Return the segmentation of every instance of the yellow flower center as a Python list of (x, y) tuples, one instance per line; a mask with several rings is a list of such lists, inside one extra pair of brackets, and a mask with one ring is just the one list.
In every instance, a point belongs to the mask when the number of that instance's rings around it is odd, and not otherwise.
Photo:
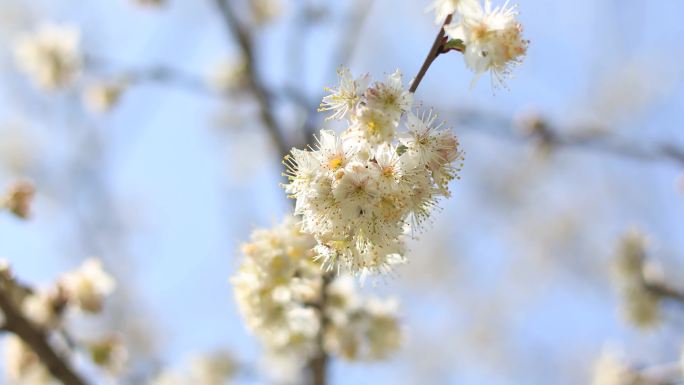
[(337, 156), (330, 158), (328, 162), (328, 167), (333, 170), (340, 168), (343, 162), (342, 156), (338, 155)]

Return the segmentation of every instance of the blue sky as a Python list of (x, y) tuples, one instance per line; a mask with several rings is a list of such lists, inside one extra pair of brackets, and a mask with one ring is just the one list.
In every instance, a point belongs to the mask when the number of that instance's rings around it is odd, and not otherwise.
[[(402, 297), (408, 335), (407, 348), (391, 362), (377, 364), (334, 364), (334, 383), (424, 383), (425, 376), (434, 376), (434, 383), (473, 384), (571, 384), (586, 378), (592, 360), (608, 340), (622, 344), (640, 360), (675, 358), (681, 335), (667, 327), (645, 334), (634, 331), (618, 317), (618, 299), (607, 280), (606, 265), (617, 235), (633, 222), (655, 235), (659, 255), (676, 273), (682, 263), (684, 198), (674, 186), (681, 169), (670, 164), (649, 164), (565, 149), (541, 163), (530, 147), (479, 133), (477, 127), (457, 127), (467, 154), (465, 170), (431, 229), (412, 248), (416, 260), (374, 290)], [(0, 126), (19, 121), (42, 145), (28, 174), (50, 189), (39, 195), (33, 220), (27, 223), (0, 216), (0, 255), (11, 261), (20, 276), (29, 282), (46, 282), (90, 254), (101, 254), (115, 271), (125, 273), (143, 316), (155, 322), (161, 358), (171, 364), (181, 364), (188, 353), (226, 346), (248, 361), (258, 356), (258, 342), (247, 333), (237, 313), (228, 279), (239, 263), (235, 251), (253, 228), (276, 222), (290, 208), (279, 185), (280, 166), (247, 103), (236, 105), (167, 85), (140, 85), (127, 92), (120, 106), (106, 117), (94, 117), (75, 107), (76, 94), (40, 95), (15, 74), (5, 53)], [(457, 54), (438, 58), (416, 96), (446, 114), (467, 107), (511, 117), (530, 108), (542, 112), (567, 133), (586, 125), (609, 125), (611, 135), (640, 143), (670, 141), (684, 145), (683, 25), (684, 3), (676, 2), (520, 0), (521, 19), (531, 43), (528, 56), (506, 89), (493, 93), (486, 78), (470, 90), (471, 75)], [(125, 1), (83, 3), (66, 0), (36, 2), (35, 13), (23, 26), (45, 19), (74, 22), (82, 26), (86, 51), (111, 60), (113, 69), (140, 68), (161, 64), (202, 76), (213, 62), (235, 51), (209, 1), (172, 1), (164, 11), (140, 10)], [(377, 79), (399, 67), (408, 78), (416, 72), (436, 32), (431, 16), (423, 13), (426, 2), (378, 0), (373, 6), (350, 66), (353, 72), (369, 72)], [(335, 83), (329, 56), (339, 38), (340, 22), (329, 22), (309, 33), (300, 76), (287, 78), (291, 13), (286, 13), (282, 20), (258, 33), (260, 70), (268, 85), (301, 84), (313, 99), (323, 87)], [(576, 240), (538, 249), (553, 218), (574, 214)], [(412, 269), (442, 263), (450, 269), (428, 284), (417, 279)], [(77, 205), (87, 218), (92, 205), (102, 208), (103, 201), (112, 205), (83, 228), (76, 226), (72, 208)], [(124, 225), (118, 248), (105, 251), (111, 216)], [(106, 194), (71, 183), (95, 174)], [(290, 125), (298, 115), (285, 106), (277, 111)], [(97, 247), (80, 241), (82, 237), (106, 237)], [(497, 342), (477, 344), (476, 331)], [(0, 183), (7, 184), (13, 173), (2, 170)], [(216, 127), (216, 120), (238, 122), (226, 127)], [(333, 3), (333, 12), (343, 11), (348, 4)]]

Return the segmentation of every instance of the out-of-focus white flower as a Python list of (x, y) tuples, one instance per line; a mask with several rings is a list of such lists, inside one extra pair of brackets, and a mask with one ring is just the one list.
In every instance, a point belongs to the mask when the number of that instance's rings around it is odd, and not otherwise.
[(261, 358), (259, 362), (259, 373), (263, 373), (266, 378), (267, 383), (287, 385), (292, 385), (305, 383), (303, 376), (303, 369), (306, 364), (300, 357), (284, 353), (277, 354), (272, 352), (266, 352)]
[(252, 14), (252, 18), (255, 24), (260, 26), (268, 23), (272, 21), (278, 17), (282, 12), (283, 8), (280, 0), (249, 0), (249, 4)]
[(100, 114), (110, 111), (119, 101), (126, 88), (125, 82), (121, 81), (115, 81), (111, 82), (99, 82), (86, 86), (82, 95), (85, 106), (91, 111)]
[(608, 351), (604, 351), (595, 364), (594, 369), (594, 373), (592, 381), (592, 385), (621, 385), (638, 384), (641, 382), (635, 382), (638, 380), (638, 376), (616, 353)]
[(81, 71), (83, 60), (80, 45), (80, 33), (77, 27), (67, 25), (43, 24), (34, 33), (20, 37), (17, 41), (14, 48), (15, 58), (19, 69), (26, 73), (37, 86), (50, 90), (67, 86), (74, 80)]
[(44, 328), (51, 328), (57, 326), (60, 321), (59, 312), (63, 301), (60, 297), (59, 293), (44, 289), (40, 289), (26, 297), (22, 303), (22, 310), (25, 316), (34, 323)]
[(252, 233), (251, 242), (243, 245), (242, 250), (245, 258), (238, 272), (231, 280), (234, 285), (237, 303), (248, 328), (257, 335), (272, 353), (285, 352), (306, 358), (315, 352), (315, 338), (320, 326), (317, 311), (310, 305), (318, 301), (322, 281), (320, 265), (314, 262), (312, 249), (316, 241), (309, 235), (301, 232), (295, 218), (289, 217), (280, 225), (268, 230), (257, 230)]
[(661, 300), (659, 296), (649, 291), (641, 285), (627, 285), (622, 289), (623, 297), (623, 310), (626, 317), (633, 325), (642, 328), (651, 328), (659, 324), (662, 319), (660, 304)]
[(237, 58), (226, 58), (221, 60), (212, 67), (207, 77), (207, 82), (209, 86), (222, 93), (239, 90), (246, 86), (248, 80), (247, 75), (247, 63), (243, 57)]
[(92, 361), (97, 365), (103, 368), (112, 375), (120, 374), (124, 370), (128, 357), (128, 351), (119, 336), (113, 335), (88, 344), (88, 348)]
[(26, 180), (20, 180), (15, 182), (9, 187), (8, 191), (4, 197), (0, 197), (0, 209), (4, 208), (8, 210), (18, 217), (24, 219), (29, 218), (31, 205), (35, 195), (35, 186), (30, 182)]
[(332, 94), (324, 97), (318, 111), (321, 112), (330, 111), (333, 113), (325, 120), (341, 119), (348, 117), (348, 113), (356, 108), (361, 99), (361, 95), (364, 93), (369, 82), (369, 75), (364, 75), (354, 80), (349, 68), (341, 68), (337, 70), (339, 81), (338, 88), (334, 89), (328, 88), (324, 89)]
[(516, 6), (509, 6), (507, 2), (502, 6), (492, 8), (491, 0), (485, 0), (484, 9), (480, 6), (474, 8), (470, 7), (463, 14), (458, 23), (445, 26), (446, 33), (452, 39), (461, 40), (466, 47), (463, 53), (466, 65), (476, 73), (475, 82), (483, 72), (491, 72), (494, 86), (502, 85), (506, 78), (510, 77), (512, 68), (520, 64), (527, 50), (529, 41), (522, 38), (522, 26), (516, 19), (518, 14)]
[(15, 385), (46, 385), (56, 383), (45, 366), (41, 362), (37, 355), (16, 336), (12, 334), (8, 334), (5, 338), (4, 365), (6, 378), (9, 384)]
[[(341, 355), (349, 359), (381, 359), (398, 348), (401, 340), (396, 301), (362, 297), (356, 292), (355, 281), (351, 276), (342, 276), (334, 279), (327, 287), (325, 303), (321, 307), (323, 272), (315, 260), (311, 249), (315, 244), (313, 237), (299, 231), (295, 218), (287, 218), (284, 223), (270, 230), (256, 230), (252, 236), (252, 242), (242, 246), (245, 258), (238, 272), (232, 279), (239, 308), (249, 328), (260, 338), (267, 348), (268, 353), (277, 356), (286, 355), (295, 358), (297, 362), (304, 362), (317, 352), (317, 338), (321, 332), (328, 341), (325, 345), (327, 353)], [(329, 322), (321, 324), (323, 314)]]
[(149, 7), (160, 7), (166, 4), (166, 0), (133, 0), (137, 5)]
[(376, 360), (386, 358), (400, 347), (403, 338), (398, 316), (398, 302), (394, 299), (381, 300), (375, 297), (361, 298), (356, 292), (353, 280), (349, 277), (342, 276), (338, 278), (329, 286), (326, 313), (330, 321), (325, 337), (326, 350), (349, 360)]
[(632, 280), (642, 280), (643, 267), (646, 260), (646, 250), (650, 242), (647, 236), (643, 232), (636, 228), (632, 228), (625, 233), (621, 238), (619, 242), (617, 256), (615, 266), (615, 271), (619, 279)]
[(448, 16), (457, 12), (459, 13), (464, 13), (471, 12), (471, 9), (476, 9), (479, 5), (478, 0), (435, 0), (427, 9), (427, 11), (435, 11), (435, 23), (439, 25), (443, 24)]
[(647, 288), (647, 284), (662, 279), (662, 273), (652, 261), (648, 261), (646, 253), (649, 241), (646, 235), (634, 227), (626, 232), (620, 240), (617, 254), (614, 264), (615, 280), (622, 294), (623, 300), (623, 312), (627, 319), (636, 326), (646, 328), (656, 326), (661, 319), (661, 311), (660, 307), (661, 299), (658, 295)]
[(67, 298), (70, 303), (87, 312), (99, 312), (102, 308), (104, 298), (108, 295), (115, 289), (116, 283), (113, 277), (108, 274), (103, 270), (101, 261), (94, 258), (90, 258), (85, 261), (78, 270), (65, 274), (60, 280), (60, 284), (64, 291)]
[(226, 351), (219, 351), (211, 354), (207, 354), (193, 357), (190, 361), (190, 376), (193, 384), (210, 385), (221, 385), (225, 384), (227, 380), (234, 376), (239, 368), (239, 366), (232, 354)]
[(181, 375), (169, 370), (165, 370), (161, 372), (150, 381), (149, 385), (187, 385), (188, 383), (186, 379)]

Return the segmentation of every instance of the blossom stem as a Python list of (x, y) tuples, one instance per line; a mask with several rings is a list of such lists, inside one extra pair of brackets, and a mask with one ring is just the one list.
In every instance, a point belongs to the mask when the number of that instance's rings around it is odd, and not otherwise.
[(422, 80), (430, 67), (433, 61), (442, 53), (442, 49), (444, 45), (445, 31), (444, 26), (448, 25), (451, 22), (453, 15), (446, 16), (446, 18), (435, 39), (433, 44), (424, 61), (418, 73), (412, 83), (408, 91), (414, 94)]

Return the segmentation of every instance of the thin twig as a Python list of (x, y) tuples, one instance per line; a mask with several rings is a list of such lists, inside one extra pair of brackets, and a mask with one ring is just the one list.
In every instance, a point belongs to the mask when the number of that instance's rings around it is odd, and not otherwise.
[(649, 291), (663, 298), (674, 300), (680, 302), (684, 304), (684, 292), (681, 291), (663, 282), (658, 282), (644, 281), (643, 283), (645, 288)]
[(452, 19), (453, 15), (447, 16), (434, 41), (432, 46), (425, 59), (420, 69), (412, 83), (408, 91), (414, 94), (421, 82), (431, 65), (434, 61), (442, 52), (442, 48), (445, 42), (445, 31), (444, 27), (450, 23)]
[(246, 65), (246, 73), (248, 86), (257, 101), (261, 120), (269, 134), (274, 145), (278, 150), (280, 156), (284, 156), (289, 151), (289, 147), (281, 129), (278, 124), (273, 113), (273, 107), (268, 94), (257, 73), (252, 40), (248, 30), (240, 24), (234, 9), (230, 6), (228, 0), (215, 0), (216, 4), (221, 12), (225, 26), (232, 37), (241, 49)]
[(54, 377), (66, 385), (85, 385), (86, 383), (71, 367), (66, 358), (59, 355), (48, 342), (48, 337), (45, 332), (35, 326), (28, 320), (23, 315), (16, 307), (5, 290), (0, 288), (0, 308), (4, 314), (5, 321), (3, 329), (15, 334), (36, 354), (42, 363)]
[[(512, 118), (501, 114), (469, 109), (453, 110), (449, 114), (452, 122), (461, 130), (467, 130), (479, 134), (484, 134), (499, 139), (506, 139), (514, 142), (525, 143), (536, 141), (554, 148), (564, 148), (613, 156), (633, 160), (654, 163), (670, 163), (680, 166), (684, 166), (684, 149), (672, 143), (654, 143), (648, 144), (619, 140), (609, 136), (602, 136), (582, 134), (563, 134), (561, 129), (549, 121), (545, 121), (541, 129), (536, 129), (526, 134), (515, 130)], [(582, 132), (587, 132), (586, 127), (579, 126), (565, 131)]]

